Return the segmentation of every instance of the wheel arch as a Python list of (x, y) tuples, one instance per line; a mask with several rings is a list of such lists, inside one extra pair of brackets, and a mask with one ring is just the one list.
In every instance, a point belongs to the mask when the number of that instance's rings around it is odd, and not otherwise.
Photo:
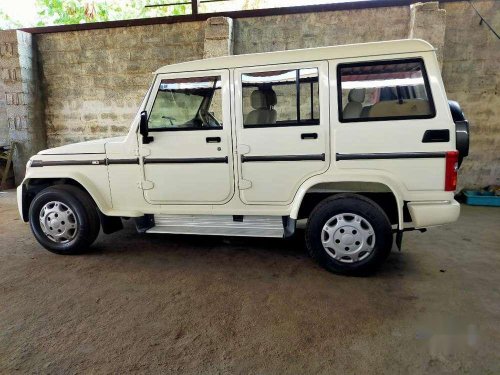
[(75, 186), (87, 193), (94, 202), (101, 213), (104, 214), (108, 213), (111, 207), (111, 201), (109, 196), (105, 197), (93, 183), (84, 176), (58, 177), (27, 176), (22, 183), (22, 190), (21, 208), (20, 206), (23, 221), (28, 222), (28, 213), (31, 202), (39, 192), (48, 187), (61, 184)]
[[(395, 217), (394, 224), (397, 224), (399, 228), (403, 228), (404, 222), (404, 215), (403, 213), (404, 203), (400, 189), (396, 184), (377, 178), (366, 179), (352, 176), (351, 178), (336, 181), (328, 180), (311, 180), (302, 185), (295, 197), (292, 206), (290, 217), (294, 219), (299, 219), (306, 213), (310, 213), (315, 205), (327, 197), (333, 194), (344, 193), (355, 193), (366, 196), (379, 204), (389, 217)], [(392, 206), (388, 206), (389, 199), (393, 199)], [(311, 207), (305, 207), (306, 204)], [(396, 212), (387, 212), (392, 210)]]

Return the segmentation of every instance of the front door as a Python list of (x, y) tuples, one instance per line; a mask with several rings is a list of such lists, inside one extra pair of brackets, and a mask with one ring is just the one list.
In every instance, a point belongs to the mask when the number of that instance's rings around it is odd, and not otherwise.
[(144, 177), (143, 186), (145, 199), (151, 204), (221, 204), (227, 202), (233, 194), (234, 190), (230, 115), (229, 74), (227, 70), (194, 73), (170, 74), (159, 75), (156, 80), (147, 106), (149, 134), (155, 139), (150, 143), (141, 145), (141, 153)]
[(235, 119), (237, 139), (237, 158), (239, 177), (238, 184), (242, 201), (248, 204), (266, 204), (285, 205), (290, 203), (299, 187), (306, 179), (326, 171), (329, 165), (329, 139), (328, 62), (310, 62), (306, 63), (235, 69)]

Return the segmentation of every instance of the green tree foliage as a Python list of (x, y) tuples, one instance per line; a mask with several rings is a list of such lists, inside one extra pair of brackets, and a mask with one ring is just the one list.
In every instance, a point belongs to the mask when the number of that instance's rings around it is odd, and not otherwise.
[[(26, 24), (15, 18), (15, 15), (9, 15), (2, 11), (1, 2), (6, 0), (0, 0), (0, 29), (40, 26), (72, 24), (143, 18), (191, 14), (191, 5), (180, 5), (148, 8), (144, 6), (180, 2), (188, 2), (189, 0), (72, 0), (35, 0), (35, 10), (37, 14), (37, 22), (33, 24)], [(200, 4), (200, 12), (213, 12), (259, 8), (261, 1), (272, 3), (279, 0), (242, 0), (244, 3), (231, 1)]]
[(179, 5), (168, 7), (164, 7), (146, 8), (145, 5), (161, 4), (166, 3), (162, 0), (134, 0), (130, 1), (116, 0), (95, 0), (91, 1), (71, 0), (36, 0), (36, 6), (39, 18), (37, 26), (68, 24), (75, 24), (91, 22), (97, 22), (138, 18), (153, 17), (186, 14), (189, 6), (183, 5)]
[(13, 29), (18, 28), (22, 26), (21, 23), (16, 20), (12, 19), (10, 16), (0, 9), (0, 30), (11, 29)]

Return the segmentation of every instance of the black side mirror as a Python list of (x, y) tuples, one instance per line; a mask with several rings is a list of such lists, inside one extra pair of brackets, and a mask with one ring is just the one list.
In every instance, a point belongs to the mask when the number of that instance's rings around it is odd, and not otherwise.
[(146, 111), (142, 111), (140, 117), (140, 127), (139, 129), (142, 136), (142, 142), (143, 144), (147, 144), (151, 143), (154, 139), (154, 137), (150, 136), (149, 137), (148, 122), (148, 118), (147, 113)]

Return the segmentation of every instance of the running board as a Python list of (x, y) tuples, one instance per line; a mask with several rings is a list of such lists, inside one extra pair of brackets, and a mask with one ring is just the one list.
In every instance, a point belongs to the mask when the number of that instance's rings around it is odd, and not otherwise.
[(147, 230), (146, 233), (192, 234), (197, 235), (243, 236), (252, 237), (270, 237), (281, 238), (285, 237), (285, 231), (284, 220), (282, 216), (241, 216), (219, 215), (161, 215), (154, 215), (154, 220), (155, 226)]

